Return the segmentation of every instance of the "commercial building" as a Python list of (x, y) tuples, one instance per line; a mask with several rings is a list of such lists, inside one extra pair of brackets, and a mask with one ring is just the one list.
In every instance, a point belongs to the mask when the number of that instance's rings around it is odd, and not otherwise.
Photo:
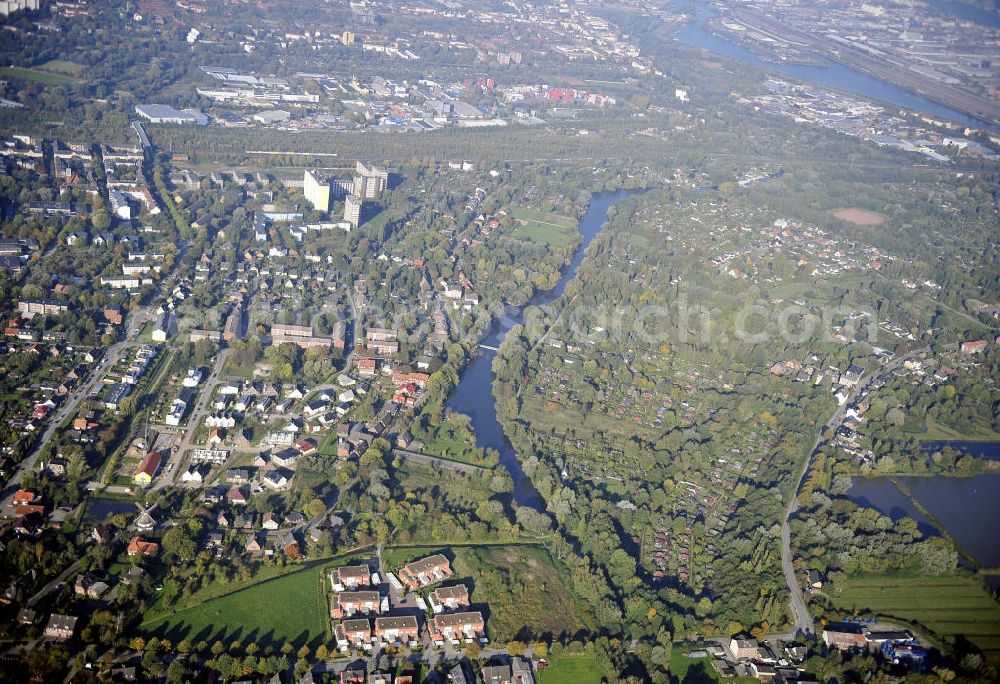
[(0, 15), (6, 16), (14, 12), (22, 10), (38, 10), (40, 7), (40, 0), (0, 0)]
[(198, 119), (193, 115), (175, 108), (169, 105), (161, 104), (144, 104), (135, 106), (135, 110), (138, 115), (153, 123), (182, 124), (193, 124), (198, 122)]

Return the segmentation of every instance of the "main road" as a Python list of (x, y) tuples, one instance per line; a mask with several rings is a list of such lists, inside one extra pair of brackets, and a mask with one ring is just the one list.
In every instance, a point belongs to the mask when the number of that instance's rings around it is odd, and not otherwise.
[(859, 395), (871, 385), (873, 379), (879, 374), (893, 371), (906, 361), (929, 351), (928, 346), (892, 360), (864, 378), (851, 392), (846, 400), (835, 412), (820, 431), (800, 472), (795, 487), (787, 505), (781, 529), (781, 556), (782, 568), (791, 598), (790, 606), (795, 634), (812, 634), (814, 630), (814, 621), (810, 615), (804, 599), (799, 579), (794, 571), (790, 546), (790, 518), (797, 512), (799, 505), (798, 493), (815, 456), (824, 443), (824, 435), (842, 424), (847, 407), (856, 401)]
[(144, 320), (145, 313), (135, 312), (128, 315), (126, 335), (124, 339), (108, 347), (104, 357), (96, 364), (87, 377), (66, 399), (53, 414), (49, 416), (46, 426), (29, 454), (19, 463), (17, 468), (2, 490), (0, 504), (0, 515), (11, 518), (14, 514), (13, 496), (20, 487), (25, 473), (33, 469), (37, 460), (46, 446), (67, 419), (75, 414), (80, 403), (94, 392), (108, 369), (115, 364), (123, 351), (135, 344), (134, 339), (141, 328), (139, 324)]

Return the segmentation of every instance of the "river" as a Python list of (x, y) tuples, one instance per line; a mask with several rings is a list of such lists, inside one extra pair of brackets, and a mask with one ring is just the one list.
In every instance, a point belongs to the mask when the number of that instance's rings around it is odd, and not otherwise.
[[(1000, 567), (1000, 505), (1000, 474), (989, 473), (966, 478), (939, 476), (902, 476), (897, 478), (920, 504), (928, 510), (966, 552), (985, 567)], [(905, 516), (913, 518), (926, 534), (931, 523), (887, 478), (855, 478), (855, 484), (847, 495), (857, 503), (876, 508), (895, 520)]]
[[(513, 501), (520, 506), (528, 506), (539, 511), (545, 511), (545, 503), (524, 473), (516, 454), (498, 422), (492, 386), (493, 379), (492, 364), (495, 352), (482, 348), (463, 371), (458, 385), (446, 404), (446, 408), (469, 415), (477, 437), (477, 446), (497, 450), (501, 462), (510, 473), (514, 482)], [(621, 190), (616, 191), (595, 193), (591, 198), (587, 211), (579, 225), (582, 240), (569, 265), (554, 288), (536, 293), (526, 306), (543, 306), (559, 298), (583, 261), (586, 249), (607, 222), (609, 207), (641, 190)], [(512, 327), (523, 324), (523, 309), (510, 308), (507, 313), (496, 321), (481, 344), (498, 348)]]
[(993, 124), (879, 79), (837, 62), (827, 60), (823, 66), (788, 64), (766, 60), (760, 57), (751, 50), (726, 40), (712, 33), (707, 26), (706, 20), (717, 14), (712, 6), (702, 3), (695, 3), (695, 20), (684, 26), (677, 34), (677, 40), (742, 62), (754, 64), (770, 71), (839, 91), (854, 93), (869, 99), (956, 122), (965, 125), (993, 130), (1000, 130)]

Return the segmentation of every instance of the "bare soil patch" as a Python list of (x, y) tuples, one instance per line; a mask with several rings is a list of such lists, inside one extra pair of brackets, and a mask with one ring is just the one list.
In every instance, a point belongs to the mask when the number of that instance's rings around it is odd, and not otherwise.
[(835, 217), (840, 219), (858, 225), (867, 226), (882, 225), (885, 221), (885, 217), (879, 214), (869, 211), (857, 208), (845, 208), (833, 212)]

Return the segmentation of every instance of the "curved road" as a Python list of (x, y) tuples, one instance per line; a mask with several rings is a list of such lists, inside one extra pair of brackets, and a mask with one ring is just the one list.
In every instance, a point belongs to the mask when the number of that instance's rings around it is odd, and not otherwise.
[(813, 459), (823, 442), (823, 436), (826, 432), (839, 426), (842, 422), (848, 405), (852, 404), (862, 392), (869, 387), (875, 375), (894, 370), (900, 366), (907, 360), (929, 351), (929, 347), (925, 347), (894, 359), (860, 381), (851, 392), (844, 404), (840, 406), (820, 431), (799, 474), (794, 491), (787, 505), (781, 531), (781, 556), (782, 568), (791, 598), (792, 623), (796, 634), (814, 634), (814, 621), (807, 609), (800, 584), (793, 567), (790, 545), (790, 518), (799, 508), (798, 493), (804, 479), (810, 468)]

